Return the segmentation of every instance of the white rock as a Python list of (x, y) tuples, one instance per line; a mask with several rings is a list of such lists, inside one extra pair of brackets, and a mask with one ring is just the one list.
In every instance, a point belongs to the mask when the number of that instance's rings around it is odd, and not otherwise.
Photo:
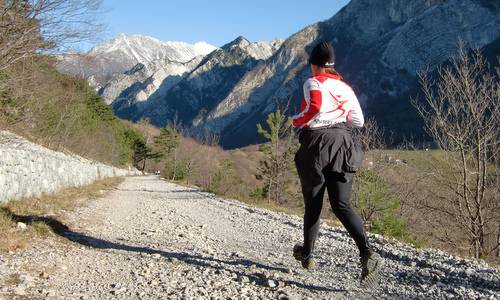
[(277, 283), (273, 280), (269, 279), (266, 281), (266, 285), (271, 288), (273, 288), (277, 287)]
[(13, 293), (16, 295), (22, 296), (26, 295), (25, 287), (21, 286), (19, 286), (17, 287), (13, 290)]
[[(139, 175), (138, 171), (134, 169), (128, 170), (124, 170), (86, 159), (76, 155), (53, 151), (33, 143), (19, 136), (6, 131), (0, 131), (0, 203), (17, 198), (40, 195), (44, 193), (52, 193), (67, 187), (75, 187), (94, 182), (95, 180), (114, 176)], [(98, 167), (99, 172), (95, 171)]]
[(26, 224), (21, 222), (17, 222), (17, 224), (16, 228), (19, 230), (25, 230), (27, 229), (27, 225)]

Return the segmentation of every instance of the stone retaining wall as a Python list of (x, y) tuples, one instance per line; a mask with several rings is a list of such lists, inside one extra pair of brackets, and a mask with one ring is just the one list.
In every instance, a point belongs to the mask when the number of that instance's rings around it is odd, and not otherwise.
[(22, 137), (6, 131), (0, 131), (0, 203), (13, 199), (26, 197), (39, 196), (44, 193), (52, 193), (68, 187), (76, 187), (86, 185), (100, 179), (117, 176), (140, 175), (139, 171), (135, 169), (126, 170), (89, 160), (79, 156), (53, 151), (28, 141)]

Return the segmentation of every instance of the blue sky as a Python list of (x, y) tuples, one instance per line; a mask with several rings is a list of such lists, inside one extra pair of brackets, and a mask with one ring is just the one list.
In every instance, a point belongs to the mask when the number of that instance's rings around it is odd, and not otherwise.
[(166, 0), (104, 0), (104, 22), (108, 28), (101, 38), (108, 39), (120, 33), (148, 35), (166, 41), (183, 41), (191, 43), (198, 41), (205, 41), (216, 46), (221, 46), (240, 35), (244, 36), (252, 41), (269, 40), (276, 38), (285, 38), (310, 24), (330, 18), (340, 9), (347, 4), (350, 0), (315, 0), (313, 5), (310, 1), (298, 0), (248, 0), (242, 1), (232, 0), (178, 0), (174, 1)]

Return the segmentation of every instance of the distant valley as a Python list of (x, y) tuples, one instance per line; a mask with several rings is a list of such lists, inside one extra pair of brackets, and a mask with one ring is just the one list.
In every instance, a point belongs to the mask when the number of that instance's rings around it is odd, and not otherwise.
[(91, 50), (87, 55), (69, 54), (62, 58), (59, 65), (64, 72), (85, 77), (101, 94), (119, 117), (135, 121), (146, 118), (155, 126), (163, 126), (176, 117), (195, 135), (209, 131), (219, 134), (224, 148), (240, 147), (261, 141), (256, 132), (256, 123), (264, 121), (267, 114), (275, 109), (277, 105), (290, 101), (293, 114), (301, 95), (302, 82), (310, 75), (307, 65), (307, 53), (318, 40), (326, 39), (336, 47), (337, 65), (339, 70), (356, 91), (366, 114), (375, 117), (380, 124), (395, 133), (396, 140), (412, 135), (418, 137), (423, 134), (421, 122), (410, 104), (410, 98), (416, 95), (418, 90), (417, 72), (426, 69), (432, 70), (444, 63), (456, 52), (460, 39), (468, 49), (475, 47), (483, 48), (486, 55), (493, 61), (500, 52), (500, 3), (496, 1), (474, 0), (419, 0), (410, 2), (402, 0), (388, 1), (353, 0), (332, 18), (309, 26), (283, 41), (252, 42), (241, 36), (219, 48), (203, 43), (192, 44), (163, 42), (147, 37), (122, 35)]

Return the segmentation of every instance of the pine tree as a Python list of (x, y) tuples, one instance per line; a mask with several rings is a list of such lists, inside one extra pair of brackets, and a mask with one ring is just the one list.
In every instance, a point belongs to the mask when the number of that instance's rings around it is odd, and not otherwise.
[(134, 141), (133, 148), (134, 153), (133, 156), (133, 163), (135, 167), (141, 171), (144, 171), (146, 167), (146, 163), (148, 159), (151, 159), (159, 157), (159, 154), (155, 152), (148, 146), (146, 144), (142, 139), (138, 139)]
[(278, 109), (277, 111), (269, 114), (266, 121), (268, 130), (264, 129), (261, 124), (257, 124), (257, 129), (259, 134), (268, 140), (268, 142), (260, 146), (259, 150), (266, 155), (266, 159), (261, 161), (258, 169), (261, 173), (257, 175), (257, 179), (264, 181), (264, 189), (269, 202), (272, 200), (278, 203), (285, 202), (284, 192), (286, 192), (286, 186), (290, 178), (289, 173), (292, 166), (292, 159), (293, 155), (291, 127), (291, 118), (286, 116)]
[(180, 134), (178, 130), (173, 126), (168, 125), (161, 129), (159, 135), (154, 138), (154, 144), (158, 154), (158, 157), (166, 158), (167, 164), (168, 174), (170, 174), (172, 181), (176, 179), (177, 162), (176, 151), (174, 151), (178, 148), (180, 140)]
[(112, 121), (117, 120), (116, 116), (113, 113), (111, 107), (106, 104), (102, 97), (100, 97), (96, 92), (91, 92), (87, 94), (86, 103), (87, 107), (93, 115), (94, 118), (103, 121)]

